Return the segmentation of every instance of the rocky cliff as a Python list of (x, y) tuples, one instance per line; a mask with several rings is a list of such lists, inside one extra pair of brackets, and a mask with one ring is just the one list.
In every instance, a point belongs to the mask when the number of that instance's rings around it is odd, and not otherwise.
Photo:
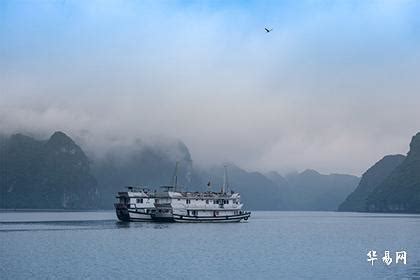
[(91, 172), (89, 159), (77, 144), (70, 138), (62, 132), (56, 132), (46, 141), (42, 141), (20, 134), (16, 134), (2, 140), (0, 148), (0, 208), (46, 208), (85, 209), (96, 208), (96, 202), (99, 196), (96, 180)]

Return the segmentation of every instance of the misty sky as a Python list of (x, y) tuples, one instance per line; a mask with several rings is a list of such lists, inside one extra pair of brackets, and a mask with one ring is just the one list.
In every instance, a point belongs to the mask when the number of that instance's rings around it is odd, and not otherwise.
[[(100, 150), (110, 141), (135, 139), (178, 138), (187, 143), (196, 164), (206, 165), (232, 161), (245, 168), (264, 171), (273, 170), (284, 172), (312, 168), (325, 173), (335, 172), (359, 175), (385, 154), (407, 152), (410, 139), (420, 128), (420, 1), (215, 1), (0, 1), (0, 133), (28, 132), (46, 136), (59, 129), (76, 138), (84, 139), (87, 144)], [(273, 27), (273, 32), (266, 34), (263, 27)]]

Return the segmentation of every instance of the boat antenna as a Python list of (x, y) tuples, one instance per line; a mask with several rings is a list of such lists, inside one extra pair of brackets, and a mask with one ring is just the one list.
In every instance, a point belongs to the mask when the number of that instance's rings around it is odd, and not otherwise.
[(224, 165), (224, 180), (222, 188), (222, 193), (228, 192), (229, 185), (228, 178), (227, 165)]
[(178, 167), (179, 163), (180, 162), (176, 161), (175, 172), (174, 170), (173, 180), (173, 184), (172, 184), (175, 192), (176, 190), (177, 192), (177, 179)]

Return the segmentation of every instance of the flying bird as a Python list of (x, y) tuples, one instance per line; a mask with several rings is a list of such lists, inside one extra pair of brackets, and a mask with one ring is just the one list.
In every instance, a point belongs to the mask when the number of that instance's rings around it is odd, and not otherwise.
[(274, 29), (270, 28), (272, 29), (265, 28), (266, 33), (268, 33), (272, 31)]

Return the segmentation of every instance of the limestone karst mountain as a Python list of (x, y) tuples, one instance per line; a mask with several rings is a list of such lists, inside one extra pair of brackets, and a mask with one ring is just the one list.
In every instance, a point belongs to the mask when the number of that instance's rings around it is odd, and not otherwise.
[(405, 160), (405, 156), (401, 155), (388, 155), (383, 158), (376, 163), (364, 173), (358, 186), (346, 199), (340, 206), (338, 210), (341, 211), (355, 211), (360, 212), (367, 211), (367, 199), (372, 193), (391, 173), (399, 165)]
[(99, 194), (97, 182), (91, 172), (89, 159), (78, 145), (70, 138), (62, 132), (55, 132), (47, 141), (37, 140), (31, 137), (20, 134), (16, 134), (2, 140), (0, 148), (0, 208), (50, 208), (81, 209), (96, 208), (95, 202), (99, 199)]

